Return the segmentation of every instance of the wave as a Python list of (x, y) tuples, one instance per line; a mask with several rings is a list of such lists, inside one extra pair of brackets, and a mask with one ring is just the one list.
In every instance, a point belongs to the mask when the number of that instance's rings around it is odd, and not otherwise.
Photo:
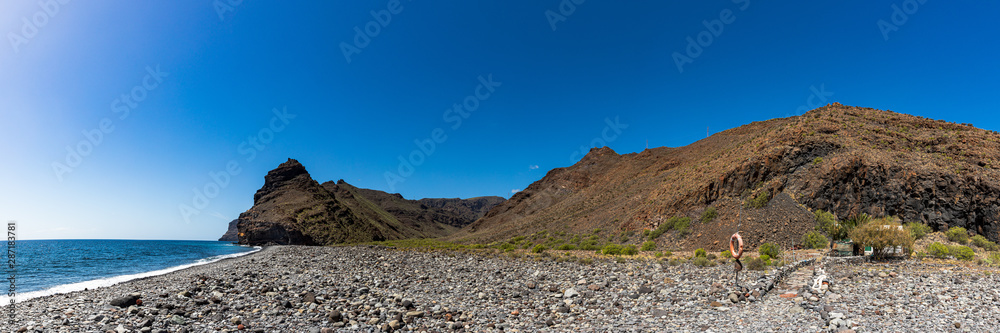
[[(15, 302), (18, 303), (35, 298), (78, 291), (86, 289), (92, 289), (111, 286), (120, 283), (133, 280), (160, 275), (188, 268), (207, 264), (230, 258), (234, 258), (258, 252), (262, 249), (260, 246), (254, 246), (252, 251), (221, 255), (200, 259), (192, 263), (141, 273), (117, 276), (55, 286), (44, 290), (20, 293), (16, 293)], [(0, 296), (0, 305), (7, 305), (10, 301), (10, 297), (5, 293)]]

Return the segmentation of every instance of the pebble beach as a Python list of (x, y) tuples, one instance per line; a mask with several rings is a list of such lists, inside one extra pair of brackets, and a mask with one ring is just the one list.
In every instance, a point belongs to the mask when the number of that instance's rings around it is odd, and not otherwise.
[[(985, 332), (1000, 329), (1000, 273), (982, 266), (919, 262), (912, 260), (883, 263), (861, 263), (821, 259), (796, 269), (779, 282), (777, 269), (741, 273), (744, 289), (733, 287), (731, 264), (700, 268), (687, 261), (674, 265), (660, 260), (626, 260), (596, 259), (589, 263), (553, 260), (563, 253), (556, 251), (542, 258), (524, 256), (517, 258), (499, 252), (397, 249), (373, 246), (332, 247), (272, 246), (253, 254), (96, 289), (30, 299), (17, 304), (15, 322), (3, 321), (3, 332), (539, 332), (939, 332)], [(765, 294), (746, 292), (769, 281), (776, 285)]]

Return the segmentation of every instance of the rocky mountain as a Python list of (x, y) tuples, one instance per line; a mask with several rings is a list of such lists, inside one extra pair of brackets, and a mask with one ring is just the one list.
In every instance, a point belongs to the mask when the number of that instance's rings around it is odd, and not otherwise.
[(339, 179), (338, 183), (327, 182), (322, 185), (332, 193), (352, 193), (370, 201), (393, 216), (403, 224), (418, 229), (427, 225), (442, 224), (441, 233), (450, 234), (480, 218), (491, 208), (504, 201), (504, 198), (495, 196), (464, 199), (452, 198), (448, 199), (430, 198), (415, 200), (407, 200), (399, 194), (392, 194), (376, 190), (358, 188)]
[(322, 245), (413, 238), (429, 238), (446, 236), (469, 224), (484, 212), (504, 199), (496, 197), (465, 199), (424, 199), (433, 201), (442, 200), (449, 203), (440, 207), (432, 207), (413, 200), (407, 200), (396, 194), (357, 188), (343, 181), (318, 184), (298, 161), (291, 158), (266, 174), (264, 185), (254, 194), (254, 206), (240, 215), (237, 225), (239, 244), (281, 244)]
[(238, 241), (238, 231), (237, 227), (238, 219), (235, 219), (228, 224), (228, 228), (225, 234), (218, 239), (218, 241), (227, 241), (234, 242)]
[[(896, 215), (904, 221), (925, 223), (940, 231), (956, 225), (998, 241), (1000, 229), (1000, 134), (975, 127), (875, 109), (845, 106), (835, 103), (797, 116), (756, 122), (715, 134), (684, 147), (647, 149), (639, 153), (620, 155), (608, 148), (593, 149), (573, 166), (551, 170), (546, 176), (490, 211), (481, 219), (447, 239), (483, 243), (544, 230), (584, 234), (595, 228), (617, 231), (653, 229), (673, 215), (693, 218), (689, 236), (673, 232), (657, 241), (672, 247), (722, 249), (737, 227), (751, 247), (769, 240), (790, 247), (815, 225), (810, 210), (820, 209), (834, 212), (840, 219), (864, 212), (872, 216)], [(720, 215), (707, 223), (697, 223), (703, 210), (714, 206)], [(753, 198), (773, 198), (762, 208), (743, 208)]]

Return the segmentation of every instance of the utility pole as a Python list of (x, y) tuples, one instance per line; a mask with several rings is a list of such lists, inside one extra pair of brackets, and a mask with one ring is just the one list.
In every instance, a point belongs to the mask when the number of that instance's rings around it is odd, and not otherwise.
[(710, 136), (710, 133), (708, 125), (706, 128), (706, 138)]

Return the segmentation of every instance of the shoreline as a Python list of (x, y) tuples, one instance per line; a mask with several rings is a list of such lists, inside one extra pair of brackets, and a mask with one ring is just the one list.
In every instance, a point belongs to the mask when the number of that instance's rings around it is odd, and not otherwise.
[[(266, 246), (246, 246), (252, 249), (249, 251), (215, 256), (199, 259), (192, 263), (173, 266), (145, 272), (113, 276), (65, 284), (57, 285), (40, 290), (25, 292), (18, 292), (15, 298), (15, 305), (28, 301), (39, 298), (81, 291), (108, 287), (123, 283), (155, 277), (201, 266), (209, 265), (226, 260), (239, 258), (255, 254), (263, 250)], [(4, 309), (9, 304), (10, 298), (6, 295), (0, 295), (0, 309)], [(21, 297), (21, 295), (32, 295), (27, 297)]]
[[(686, 261), (676, 265), (657, 260), (595, 260), (589, 264), (555, 260), (567, 255), (557, 250), (519, 258), (493, 251), (426, 251), (368, 246), (322, 247), (298, 246), (270, 246), (252, 254), (95, 289), (41, 297), (17, 303), (17, 323), (2, 322), (0, 331), (53, 332), (325, 332), (467, 331), (472, 332), (566, 332), (715, 331), (753, 330), (772, 332), (827, 331), (832, 322), (861, 331), (975, 331), (988, 331), (1000, 326), (1000, 313), (992, 313), (990, 307), (1000, 304), (1000, 293), (991, 288), (1000, 282), (1000, 274), (993, 269), (919, 261), (861, 264), (829, 260), (799, 269), (793, 275), (805, 279), (819, 271), (829, 275), (830, 288), (811, 298), (809, 288), (781, 286), (782, 292), (767, 293), (754, 302), (729, 302), (732, 273), (731, 265), (698, 267)], [(141, 306), (110, 306), (112, 300), (140, 292)], [(775, 272), (744, 271), (740, 281), (751, 283)], [(786, 298), (787, 293), (799, 293), (798, 297)], [(978, 303), (978, 311), (967, 310)]]

